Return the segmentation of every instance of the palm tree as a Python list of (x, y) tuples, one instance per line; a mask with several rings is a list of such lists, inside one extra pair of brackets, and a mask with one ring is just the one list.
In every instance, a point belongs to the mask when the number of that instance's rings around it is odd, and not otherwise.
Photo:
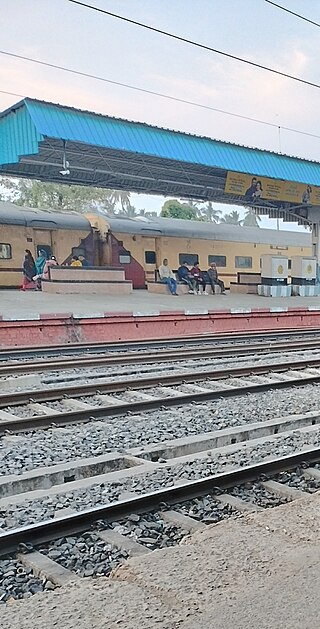
[(131, 206), (130, 201), (130, 192), (126, 191), (112, 190), (110, 197), (110, 202), (113, 207), (113, 210), (119, 203), (121, 207), (121, 209), (123, 212)]
[(234, 210), (230, 213), (224, 215), (220, 220), (221, 223), (225, 223), (230, 224), (241, 226), (242, 225), (242, 221), (240, 218), (239, 212)]
[(221, 211), (213, 207), (212, 201), (208, 201), (204, 207), (200, 208), (200, 211), (204, 218), (209, 222), (214, 223), (218, 223), (220, 219)]
[(259, 222), (261, 221), (261, 217), (254, 212), (253, 208), (247, 208), (245, 216), (243, 222), (243, 226), (258, 227), (260, 227)]
[(130, 204), (125, 207), (121, 207), (123, 208), (116, 214), (129, 217), (134, 217), (138, 215), (136, 208), (129, 203)]

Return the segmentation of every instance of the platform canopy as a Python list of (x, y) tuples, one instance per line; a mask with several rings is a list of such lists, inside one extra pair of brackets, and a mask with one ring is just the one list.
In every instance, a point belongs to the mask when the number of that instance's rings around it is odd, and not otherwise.
[(320, 214), (320, 163), (165, 129), (54, 104), (26, 98), (0, 114), (0, 174), (62, 183), (130, 190), (136, 192), (188, 198), (254, 207), (260, 213), (302, 222), (319, 220)]

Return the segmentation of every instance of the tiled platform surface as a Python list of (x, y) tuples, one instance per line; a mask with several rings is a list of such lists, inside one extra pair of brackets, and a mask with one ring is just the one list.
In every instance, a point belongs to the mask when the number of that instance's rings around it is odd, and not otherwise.
[(0, 291), (0, 347), (22, 345), (39, 345), (102, 342), (107, 341), (178, 337), (197, 334), (202, 335), (217, 333), (247, 332), (299, 328), (320, 328), (320, 297), (265, 298), (254, 295), (229, 294), (225, 295), (183, 295), (174, 297), (170, 295), (149, 294), (145, 291), (135, 291), (129, 296), (85, 295), (54, 295), (38, 292)]
[(166, 295), (152, 294), (142, 290), (135, 290), (130, 296), (84, 295), (53, 295), (40, 292), (26, 292), (10, 290), (0, 291), (0, 316), (4, 319), (27, 319), (36, 318), (42, 314), (67, 314), (96, 316), (100, 317), (107, 313), (122, 313), (148, 316), (166, 311), (168, 312), (177, 311), (187, 314), (205, 314), (209, 311), (230, 311), (244, 309), (247, 313), (254, 309), (265, 309), (273, 311), (274, 308), (284, 310), (291, 308), (320, 309), (320, 297), (267, 298), (256, 295), (231, 294), (221, 295), (181, 295), (177, 297)]

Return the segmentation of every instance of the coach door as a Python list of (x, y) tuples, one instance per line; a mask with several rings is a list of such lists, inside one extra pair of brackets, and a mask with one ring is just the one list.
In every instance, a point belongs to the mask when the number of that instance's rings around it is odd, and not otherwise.
[(45, 250), (48, 259), (52, 255), (53, 251), (52, 250), (53, 243), (52, 234), (51, 230), (40, 230), (34, 229), (34, 243), (36, 256), (38, 256), (40, 250)]

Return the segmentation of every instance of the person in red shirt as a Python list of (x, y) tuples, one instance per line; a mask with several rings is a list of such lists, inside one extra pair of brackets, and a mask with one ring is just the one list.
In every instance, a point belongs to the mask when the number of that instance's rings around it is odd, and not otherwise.
[(200, 286), (202, 286), (203, 290), (203, 294), (208, 295), (207, 291), (206, 290), (206, 283), (202, 272), (199, 267), (199, 263), (195, 262), (190, 272), (196, 281), (197, 285), (198, 292), (199, 296), (201, 293)]

